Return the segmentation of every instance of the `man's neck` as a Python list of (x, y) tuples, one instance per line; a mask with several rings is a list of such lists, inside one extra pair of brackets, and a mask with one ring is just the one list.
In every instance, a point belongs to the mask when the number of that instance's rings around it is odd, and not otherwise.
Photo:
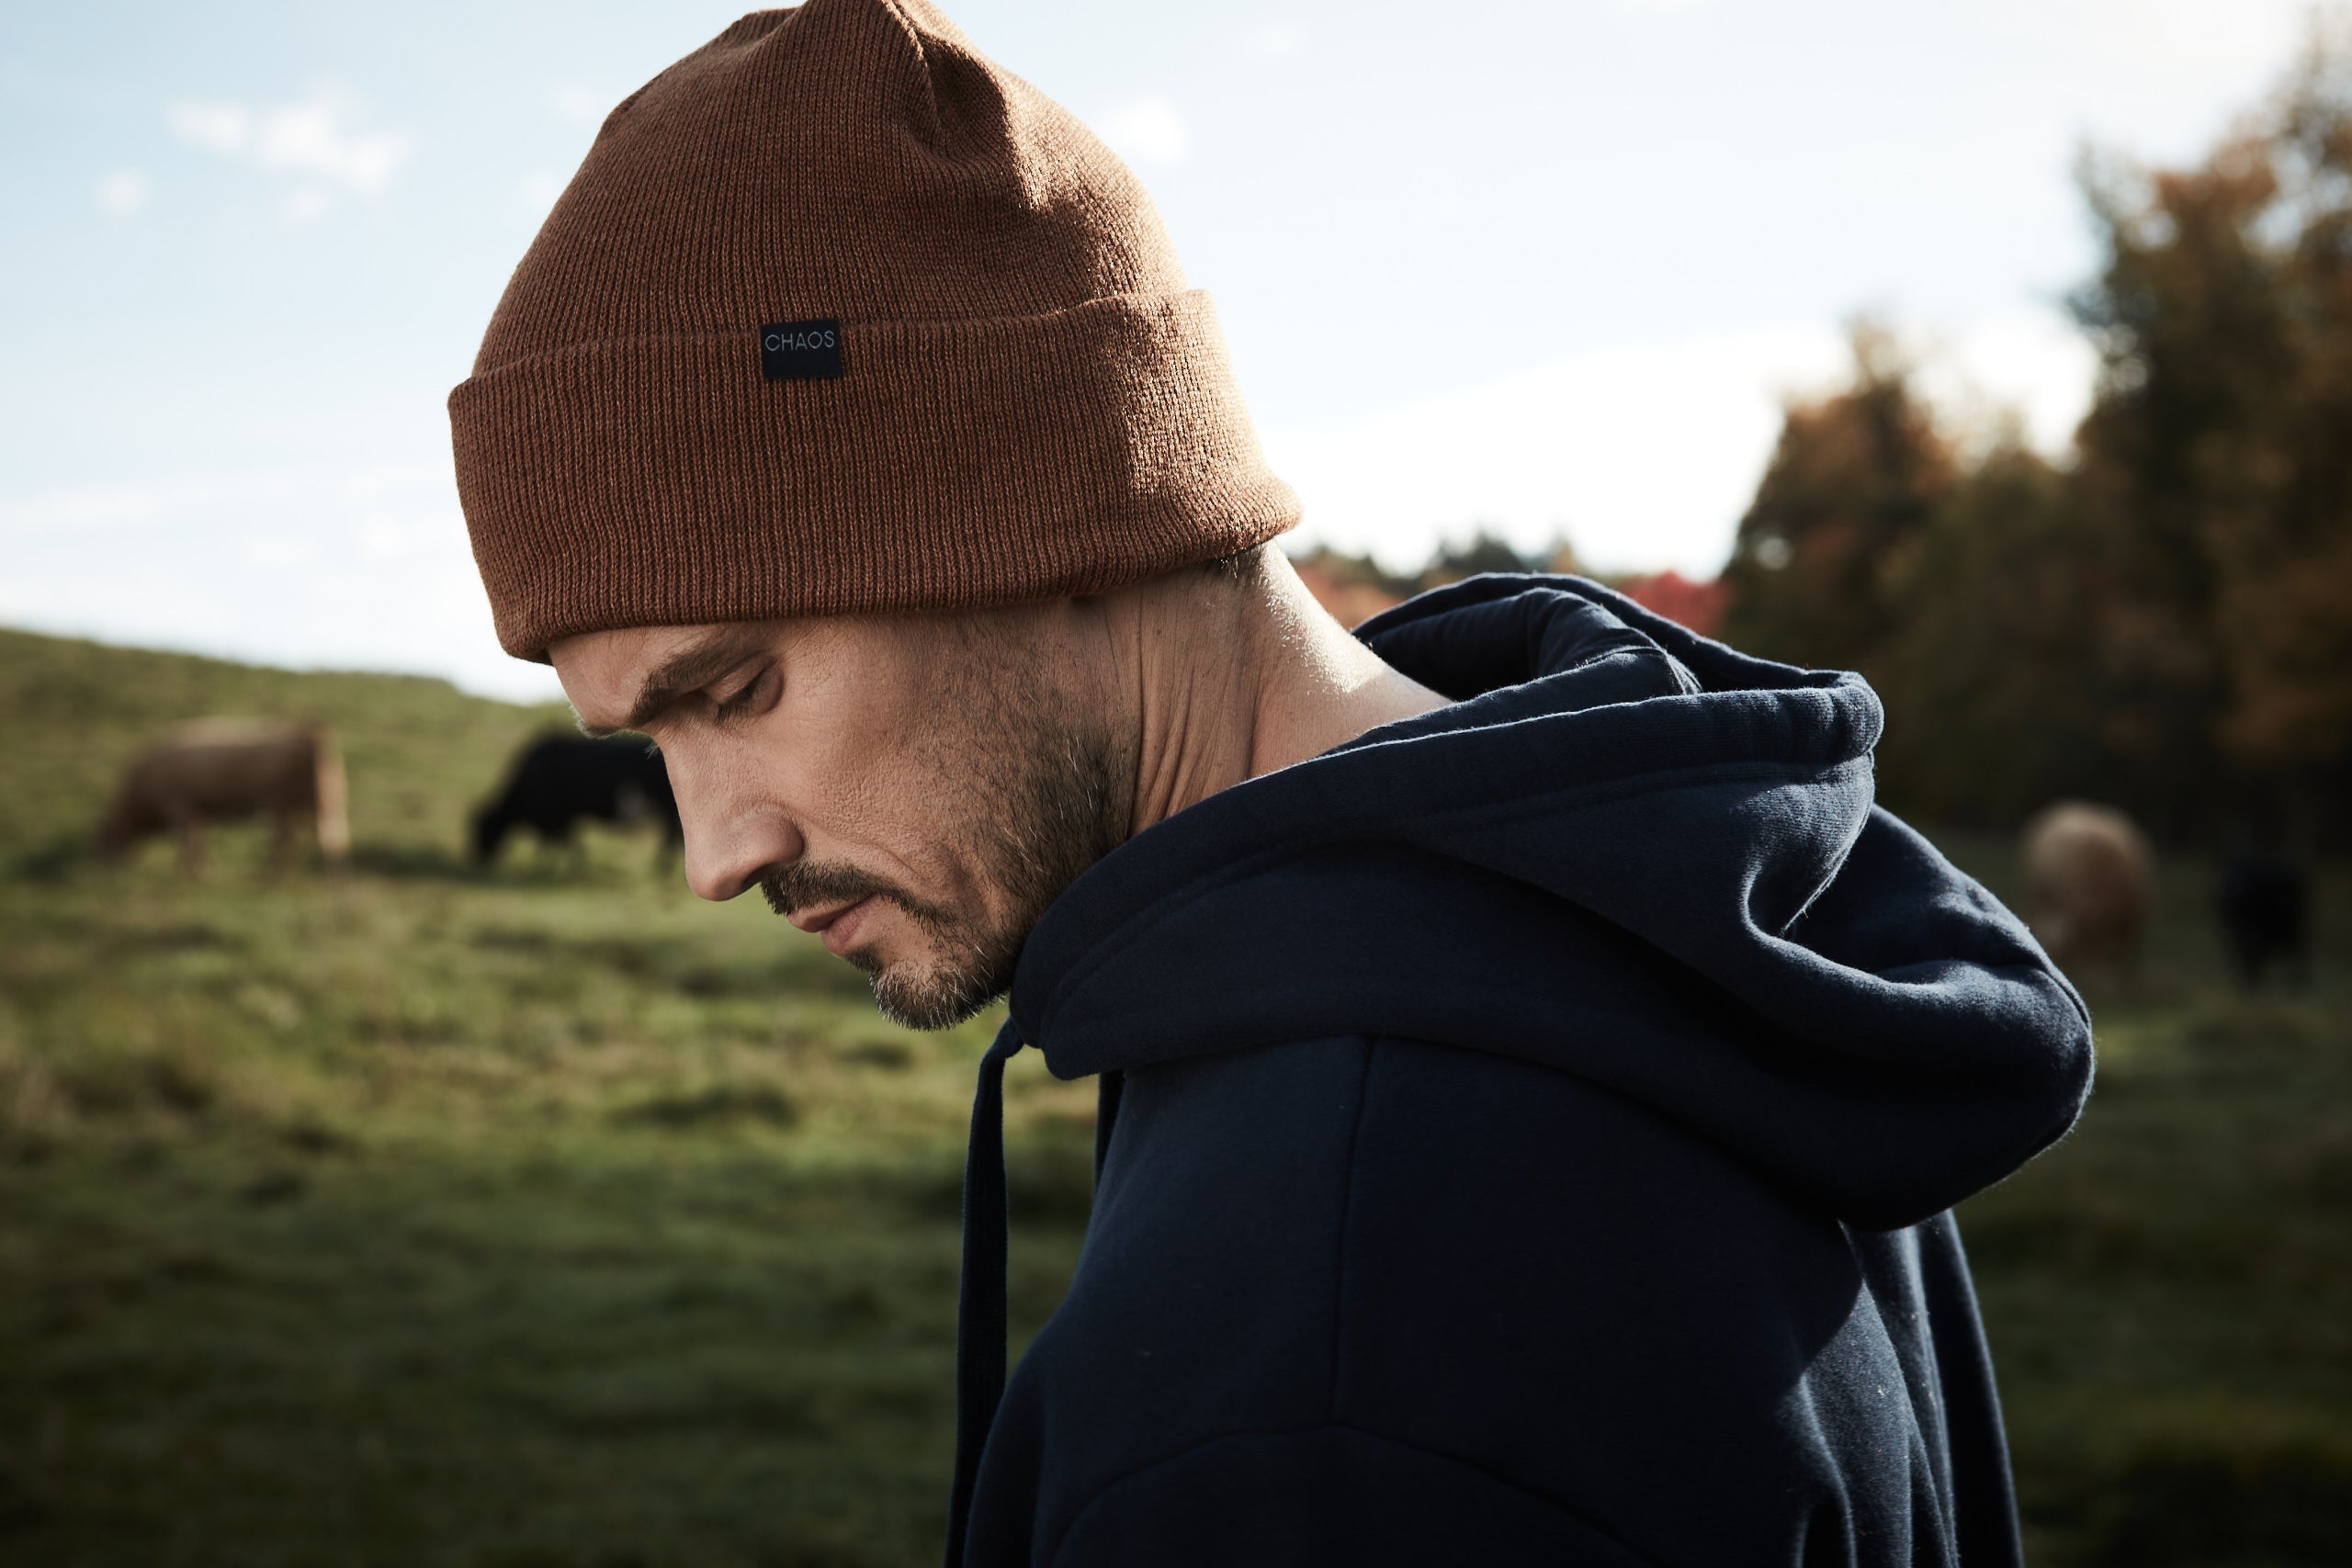
[(1443, 705), (1445, 700), (1385, 664), (1321, 609), (1281, 555), (1271, 552), (1255, 579), (1237, 585), (1203, 573), (1179, 573), (1130, 590), (1111, 609), (1120, 693), (1138, 736), (1133, 830), (1138, 831), (1225, 788), (1317, 755), (1386, 723)]

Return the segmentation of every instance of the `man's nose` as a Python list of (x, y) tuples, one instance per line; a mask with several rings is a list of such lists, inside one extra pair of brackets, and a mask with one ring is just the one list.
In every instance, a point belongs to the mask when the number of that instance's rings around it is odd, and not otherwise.
[(768, 868), (797, 861), (805, 851), (805, 841), (783, 812), (771, 806), (753, 806), (722, 802), (697, 803), (683, 789), (677, 792), (685, 842), (684, 867), (688, 883), (697, 897), (713, 901), (729, 900), (754, 886)]

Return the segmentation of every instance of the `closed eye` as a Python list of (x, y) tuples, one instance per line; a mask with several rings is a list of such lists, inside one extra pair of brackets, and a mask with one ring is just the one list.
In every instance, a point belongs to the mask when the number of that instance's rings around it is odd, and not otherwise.
[(770, 678), (775, 672), (774, 664), (762, 664), (730, 694), (721, 697), (713, 692), (715, 718), (721, 723), (750, 715), (762, 705), (762, 700), (774, 684)]

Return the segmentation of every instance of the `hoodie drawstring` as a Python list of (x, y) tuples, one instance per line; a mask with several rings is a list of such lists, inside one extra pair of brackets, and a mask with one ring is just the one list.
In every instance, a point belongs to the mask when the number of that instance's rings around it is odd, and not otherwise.
[(972, 1116), (964, 1185), (962, 1250), (956, 1352), (956, 1448), (945, 1560), (946, 1568), (960, 1568), (967, 1542), (973, 1493), (984, 1445), (1002, 1394), (1006, 1377), (1008, 1201), (1003, 1146), (1002, 1084), (1005, 1063), (1024, 1045), (1009, 1015), (981, 1063)]

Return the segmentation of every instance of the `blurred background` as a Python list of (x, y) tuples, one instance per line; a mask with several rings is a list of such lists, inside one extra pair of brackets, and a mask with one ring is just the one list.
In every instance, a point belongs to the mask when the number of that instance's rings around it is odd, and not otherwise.
[[(498, 652), (453, 493), (443, 412), (510, 270), (613, 102), (733, 19), (729, 5), (469, 4), (0, 7), (0, 1561), (12, 1563), (893, 1564), (933, 1560), (944, 1512), (962, 1127), (989, 1023), (918, 1037), (874, 1016), (861, 977), (755, 908), (698, 906), (680, 881), (666, 780), (637, 752), (574, 740), (550, 674)], [(2100, 1087), (2073, 1138), (1962, 1212), (2006, 1397), (2031, 1556), (2052, 1565), (2352, 1562), (2352, 13), (2279, 0), (2006, 0), (1915, 7), (1838, 0), (1559, 0), (1458, 6), (961, 1), (951, 11), (981, 47), (1086, 118), (1154, 189), (1195, 282), (1213, 290), (1270, 453), (1308, 503), (1291, 554), (1343, 620), (1477, 570), (1579, 570), (1757, 653), (1866, 671), (1887, 701), (1882, 794), (2034, 923), (2099, 1013)], [(1026, 1055), (1010, 1079), (1016, 1337), (1035, 1331), (1067, 1281), (1088, 1208), (1091, 1088), (1057, 1085)]]

